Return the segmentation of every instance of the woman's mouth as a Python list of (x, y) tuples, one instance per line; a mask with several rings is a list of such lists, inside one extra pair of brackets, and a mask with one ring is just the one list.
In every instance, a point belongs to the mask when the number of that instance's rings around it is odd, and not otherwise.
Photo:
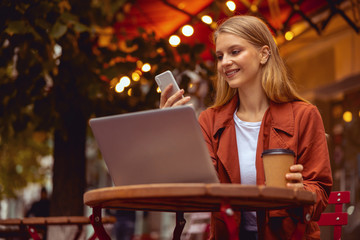
[(225, 74), (227, 78), (229, 78), (233, 77), (236, 73), (240, 71), (240, 69), (233, 69), (235, 70), (226, 71)]

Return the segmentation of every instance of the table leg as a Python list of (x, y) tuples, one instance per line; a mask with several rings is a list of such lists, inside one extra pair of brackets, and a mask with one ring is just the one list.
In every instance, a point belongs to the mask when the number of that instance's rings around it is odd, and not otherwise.
[(256, 211), (258, 227), (258, 240), (265, 240), (265, 236), (266, 218), (266, 210), (260, 210)]
[(101, 218), (101, 207), (94, 207), (93, 209), (93, 213), (90, 217), (90, 221), (95, 231), (94, 236), (96, 235), (100, 240), (111, 240), (111, 239), (104, 229)]
[(232, 240), (239, 240), (239, 230), (236, 222), (234, 217), (234, 213), (232, 209), (230, 204), (225, 200), (221, 203), (220, 211), (221, 215), (225, 221), (229, 234), (229, 239)]
[(180, 240), (182, 232), (186, 223), (186, 220), (184, 218), (184, 212), (176, 212), (176, 226), (173, 233), (173, 240)]
[(78, 229), (74, 237), (74, 240), (78, 240), (82, 232), (83, 228), (82, 224), (78, 224)]

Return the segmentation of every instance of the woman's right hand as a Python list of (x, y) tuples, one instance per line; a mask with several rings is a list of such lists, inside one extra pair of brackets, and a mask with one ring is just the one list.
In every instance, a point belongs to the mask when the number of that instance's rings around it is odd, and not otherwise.
[(171, 92), (173, 85), (171, 84), (165, 88), (164, 91), (161, 92), (160, 103), (160, 108), (172, 107), (177, 106), (184, 105), (190, 101), (190, 96), (184, 97), (181, 96), (184, 94), (184, 90), (182, 89), (171, 96), (169, 96)]

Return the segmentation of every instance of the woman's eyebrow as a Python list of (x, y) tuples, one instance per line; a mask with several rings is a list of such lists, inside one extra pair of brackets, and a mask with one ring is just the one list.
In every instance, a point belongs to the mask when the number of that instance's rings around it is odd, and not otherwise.
[(240, 47), (242, 47), (242, 45), (238, 44), (234, 44), (229, 47), (227, 48), (230, 49)]
[[(238, 44), (234, 44), (230, 46), (225, 49), (241, 48), (242, 46)], [(224, 51), (218, 50), (216, 50), (216, 53), (221, 53)]]

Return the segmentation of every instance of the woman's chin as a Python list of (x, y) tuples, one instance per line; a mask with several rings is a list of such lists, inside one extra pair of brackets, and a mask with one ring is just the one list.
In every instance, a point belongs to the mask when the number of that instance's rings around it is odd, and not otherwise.
[(237, 82), (233, 81), (227, 81), (230, 88), (235, 89), (239, 87), (239, 84)]

